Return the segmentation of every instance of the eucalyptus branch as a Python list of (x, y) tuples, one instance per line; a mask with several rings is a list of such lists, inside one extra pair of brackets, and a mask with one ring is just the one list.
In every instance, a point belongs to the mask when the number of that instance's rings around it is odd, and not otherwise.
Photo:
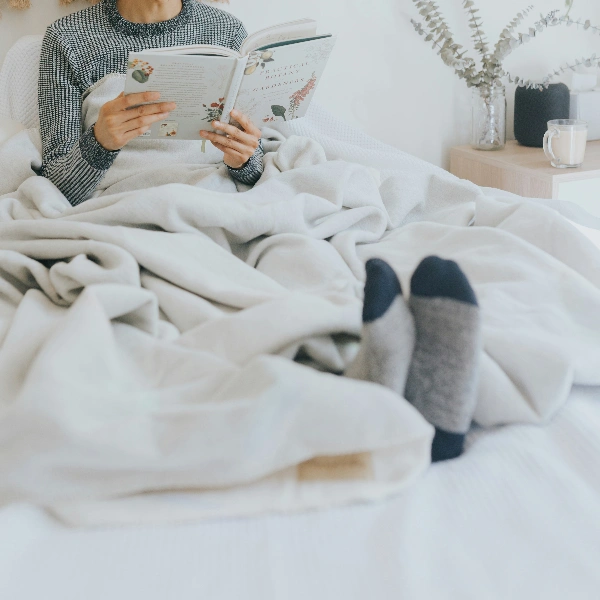
[[(453, 68), (460, 79), (475, 75), (475, 60), (464, 56), (464, 53), (458, 53), (459, 46), (455, 44), (447, 44), (448, 39), (445, 39), (445, 43), (441, 44), (436, 40), (433, 41), (432, 48), (438, 48), (438, 53), (445, 64)], [(427, 34), (423, 28), (423, 24), (411, 18), (411, 22), (419, 35), (425, 35), (425, 41), (432, 41), (431, 33)]]
[(463, 6), (470, 16), (469, 21), (469, 26), (473, 31), (471, 36), (475, 43), (475, 48), (482, 57), (482, 61), (485, 65), (487, 61), (489, 53), (488, 43), (485, 35), (481, 29), (483, 23), (480, 17), (476, 16), (480, 9), (474, 8), (474, 0), (463, 0)]
[(503, 40), (511, 38), (515, 30), (522, 22), (534, 8), (533, 5), (530, 5), (523, 10), (524, 11), (518, 13), (514, 19), (503, 29), (497, 42), (494, 48), (494, 55), (499, 51), (499, 47)]
[(438, 54), (441, 54), (442, 50), (450, 49), (455, 57), (459, 59), (463, 58), (459, 55), (458, 51), (462, 46), (454, 42), (453, 36), (448, 24), (441, 13), (437, 4), (430, 0), (413, 0), (425, 22), (425, 27), (430, 31), (425, 36), (425, 42), (433, 41), (432, 49), (439, 48)]
[(584, 57), (580, 60), (575, 60), (573, 64), (566, 63), (544, 77), (541, 84), (532, 82), (531, 80), (525, 80), (519, 77), (514, 77), (508, 72), (505, 73), (508, 78), (509, 82), (514, 83), (520, 87), (534, 88), (538, 88), (540, 91), (549, 85), (549, 82), (555, 77), (570, 71), (574, 71), (579, 67), (600, 67), (600, 57), (595, 54), (587, 58)]
[(492, 58), (495, 63), (499, 65), (515, 49), (534, 38), (540, 33), (546, 30), (550, 27), (560, 24), (560, 19), (556, 18), (557, 11), (552, 11), (545, 16), (541, 15), (540, 20), (536, 21), (533, 27), (529, 28), (527, 33), (515, 33), (514, 30), (505, 35), (503, 30), (501, 37), (497, 44), (495, 52)]
[[(574, 70), (579, 66), (585, 66), (587, 67), (598, 66), (598, 61), (595, 54), (588, 58), (582, 58), (581, 61), (576, 61), (574, 65), (568, 65), (565, 67), (560, 67), (542, 79), (541, 84), (517, 76), (513, 77), (509, 72), (504, 71), (504, 76), (508, 77), (508, 81), (522, 87), (543, 89), (548, 86), (550, 82), (553, 78), (562, 74), (569, 70)], [(564, 16), (560, 17), (556, 17), (557, 11), (553, 11), (536, 23), (536, 33), (542, 31), (550, 27), (554, 27), (563, 24), (570, 25), (575, 24), (593, 32), (600, 33), (600, 27), (595, 26), (588, 20), (582, 23), (581, 21), (575, 21)], [(505, 54), (501, 58), (505, 58), (513, 49), (528, 41), (523, 34), (519, 34), (518, 42)]]
[(591, 29), (593, 33), (600, 34), (600, 27), (591, 24), (590, 20), (586, 20), (585, 22), (580, 21), (579, 19), (577, 20), (570, 19), (566, 14), (559, 19), (563, 23), (564, 23), (568, 26), (575, 24), (578, 28), (583, 26), (584, 31)]
[(567, 11), (565, 15), (565, 17), (568, 17), (569, 14), (573, 5), (573, 1), (575, 0), (565, 0), (565, 6), (567, 7)]
[(437, 54), (441, 56), (443, 62), (454, 69), (459, 78), (467, 80), (467, 86), (479, 84), (478, 74), (475, 68), (475, 61), (466, 55), (466, 51), (459, 52), (463, 46), (455, 42), (451, 31), (437, 4), (430, 0), (413, 0), (425, 22), (425, 27), (428, 33), (423, 29), (423, 24), (411, 18), (412, 23), (418, 34), (424, 36), (425, 42), (432, 42), (432, 49), (438, 48)]
[(427, 24), (426, 26), (434, 33), (447, 32), (452, 38), (452, 34), (448, 24), (441, 13), (437, 4), (431, 0), (412, 0), (413, 2), (419, 10), (419, 14), (423, 17)]
[(526, 32), (516, 32), (517, 28), (530, 13), (533, 7), (529, 6), (521, 12), (503, 29), (491, 55), (487, 39), (482, 29), (483, 23), (473, 0), (461, 0), (469, 17), (468, 21), (474, 46), (481, 57), (481, 68), (477, 69), (475, 60), (467, 55), (467, 50), (461, 50), (462, 46), (456, 43), (448, 25), (437, 4), (432, 0), (412, 0), (425, 23), (411, 19), (412, 24), (419, 35), (424, 36), (425, 42), (430, 42), (445, 64), (453, 68), (458, 77), (465, 80), (468, 87), (475, 87), (501, 85), (501, 79), (507, 77), (509, 81), (528, 88), (547, 87), (551, 79), (565, 71), (580, 66), (600, 66), (595, 56), (578, 61), (574, 64), (561, 67), (543, 79), (541, 84), (513, 76), (503, 69), (503, 60), (515, 50), (549, 28), (561, 25), (581, 27), (585, 31), (600, 34), (600, 27), (592, 25), (590, 21), (574, 20), (567, 15), (559, 17), (557, 9), (538, 19)]

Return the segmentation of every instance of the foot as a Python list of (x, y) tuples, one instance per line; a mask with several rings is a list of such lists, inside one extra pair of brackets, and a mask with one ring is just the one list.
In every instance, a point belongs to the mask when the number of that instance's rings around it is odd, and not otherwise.
[(436, 429), (432, 447), (432, 462), (458, 457), (462, 453), (465, 435), (470, 426), (475, 408), (479, 360), (481, 347), (481, 333), (479, 309), (475, 294), (466, 277), (456, 262), (432, 256), (424, 258), (412, 275), (410, 306), (415, 321), (416, 341), (404, 395)]
[(400, 282), (392, 268), (382, 259), (370, 259), (366, 264), (366, 279), (363, 309), (363, 326), (359, 353), (347, 371), (345, 376), (381, 384), (403, 395), (409, 366), (414, 346), (415, 332), (413, 318), (403, 298)]

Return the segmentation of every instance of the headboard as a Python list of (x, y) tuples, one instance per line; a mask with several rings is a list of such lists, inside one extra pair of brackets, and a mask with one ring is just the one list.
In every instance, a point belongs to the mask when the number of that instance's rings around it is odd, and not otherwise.
[(21, 37), (6, 55), (0, 74), (0, 117), (20, 122), (27, 128), (39, 128), (37, 93), (38, 76), (41, 48), (43, 36), (39, 35)]

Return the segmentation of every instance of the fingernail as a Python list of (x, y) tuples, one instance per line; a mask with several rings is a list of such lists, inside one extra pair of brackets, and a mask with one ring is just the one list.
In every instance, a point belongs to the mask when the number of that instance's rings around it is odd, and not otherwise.
[(213, 126), (218, 127), (222, 126), (221, 125), (220, 121), (217, 120), (212, 122)]

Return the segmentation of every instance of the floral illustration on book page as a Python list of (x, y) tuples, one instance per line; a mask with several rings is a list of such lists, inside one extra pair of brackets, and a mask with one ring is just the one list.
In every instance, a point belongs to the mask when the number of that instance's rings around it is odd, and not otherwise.
[(311, 77), (304, 87), (297, 91), (293, 93), (290, 97), (289, 114), (291, 119), (296, 118), (295, 114), (301, 102), (308, 96), (315, 86), (317, 78), (315, 72), (313, 72)]
[(245, 75), (250, 75), (255, 72), (259, 64), (263, 70), (266, 64), (275, 60), (273, 57), (274, 51), (270, 49), (271, 50), (259, 51), (255, 51), (251, 52), (248, 56), (248, 60), (244, 72)]
[(201, 105), (206, 108), (206, 112), (207, 114), (202, 120), (212, 121), (220, 119), (224, 106), (224, 96), (223, 98), (219, 98), (217, 102), (213, 102), (209, 105), (203, 104)]
[(128, 68), (133, 70), (131, 75), (134, 80), (141, 84), (143, 84), (147, 82), (155, 69), (147, 62), (143, 61), (139, 59), (135, 59), (128, 62)]
[[(306, 99), (306, 98), (314, 88), (317, 80), (316, 74), (314, 71), (311, 77), (307, 83), (300, 89), (293, 93), (290, 97), (290, 102), (287, 111), (285, 107), (280, 105), (272, 105), (271, 107), (272, 115), (262, 118), (263, 122), (270, 122), (275, 120), (275, 117), (282, 117), (284, 121), (291, 120), (296, 118), (296, 112), (302, 101)], [(286, 111), (288, 115), (286, 119)]]

